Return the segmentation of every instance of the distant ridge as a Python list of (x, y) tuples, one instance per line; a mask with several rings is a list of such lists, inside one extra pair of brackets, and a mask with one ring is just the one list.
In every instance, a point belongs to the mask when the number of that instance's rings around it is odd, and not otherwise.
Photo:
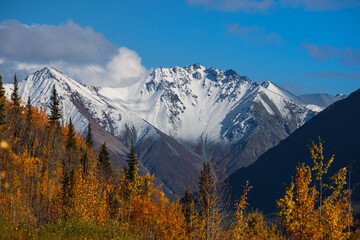
[(343, 99), (347, 97), (347, 96), (342, 94), (338, 94), (334, 96), (326, 93), (317, 93), (313, 94), (308, 94), (297, 96), (305, 102), (309, 104), (312, 104), (320, 106), (324, 108), (325, 108), (337, 101)]
[[(229, 181), (234, 197), (239, 196), (242, 192), (242, 186), (247, 179), (253, 187), (249, 194), (249, 200), (251, 208), (257, 208), (268, 213), (276, 211), (276, 200), (285, 195), (285, 185), (288, 186), (291, 180), (291, 176), (295, 176), (295, 168), (301, 161), (312, 166), (308, 147), (312, 141), (317, 141), (319, 136), (325, 141), (324, 148), (325, 154), (325, 158), (329, 158), (333, 154), (335, 154), (335, 159), (329, 170), (329, 177), (340, 168), (351, 166), (351, 182), (352, 188), (360, 183), (360, 89), (347, 96), (348, 97), (333, 104), (303, 125), (286, 139), (282, 141), (275, 147), (269, 150), (265, 153), (252, 165), (246, 168), (242, 168), (238, 170), (229, 177)], [(355, 204), (360, 203), (360, 188), (358, 185), (353, 192), (352, 199)]]

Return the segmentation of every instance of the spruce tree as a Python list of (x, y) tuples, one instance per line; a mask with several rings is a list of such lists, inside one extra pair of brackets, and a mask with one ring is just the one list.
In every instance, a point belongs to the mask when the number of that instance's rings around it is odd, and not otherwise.
[(68, 128), (68, 132), (66, 136), (66, 147), (68, 150), (72, 149), (76, 149), (76, 145), (75, 132), (74, 125), (72, 123), (71, 116), (69, 121)]
[(88, 167), (89, 163), (87, 151), (85, 149), (81, 148), (80, 151), (81, 149), (82, 156), (81, 154), (80, 162), (83, 168), (83, 177), (87, 175), (88, 171)]
[(71, 208), (73, 205), (73, 194), (72, 189), (74, 185), (74, 170), (65, 169), (63, 165), (64, 170), (63, 168), (62, 185), (62, 199), (63, 205), (69, 208)]
[(0, 74), (0, 125), (3, 125), (5, 122), (5, 100), (6, 102), (5, 95), (5, 91), (3, 86), (2, 77)]
[(59, 101), (57, 92), (55, 87), (54, 85), (52, 92), (52, 94), (50, 98), (50, 107), (49, 105), (50, 110), (50, 114), (48, 118), (48, 123), (52, 126), (60, 126), (61, 113), (60, 112), (60, 101)]
[(14, 76), (14, 81), (13, 85), (14, 85), (13, 91), (11, 95), (11, 98), (13, 109), (15, 109), (17, 112), (20, 108), (20, 98), (18, 94), (18, 82), (16, 77), (16, 73)]
[(141, 187), (141, 195), (144, 196), (148, 195), (150, 190), (149, 187), (149, 180), (146, 178), (145, 177), (143, 185)]
[(129, 182), (134, 183), (138, 176), (138, 159), (134, 145), (133, 140), (131, 143), (130, 151), (127, 155), (128, 159), (127, 158), (128, 166), (128, 167), (124, 169), (125, 174), (125, 179)]
[(92, 138), (91, 125), (89, 121), (88, 127), (88, 131), (86, 139), (86, 145), (91, 148), (93, 148), (93, 140)]
[(200, 215), (205, 216), (205, 218), (208, 213), (209, 209), (213, 203), (214, 199), (214, 185), (212, 177), (212, 170), (209, 162), (205, 162), (207, 163), (204, 163), (203, 168), (201, 171), (199, 179), (200, 188), (199, 193), (199, 207)]
[(32, 116), (33, 110), (32, 108), (30, 96), (28, 96), (27, 104), (26, 107), (27, 111), (26, 115), (26, 119), (28, 126), (29, 126), (33, 118)]
[(27, 150), (30, 152), (31, 150), (35, 150), (33, 148), (35, 140), (35, 137), (36, 133), (34, 132), (33, 125), (33, 108), (31, 104), (31, 100), (29, 95), (28, 98), (26, 108), (26, 113), (25, 111), (26, 117), (26, 133), (23, 137), (21, 141), (23, 141), (23, 144), (27, 146)]
[(63, 203), (66, 207), (72, 207), (72, 200), (73, 194), (72, 190), (74, 185), (74, 170), (78, 163), (78, 156), (76, 151), (76, 147), (75, 130), (70, 116), (69, 123), (67, 129), (68, 131), (65, 137), (65, 147), (67, 151), (67, 158), (64, 158), (62, 166), (63, 175), (62, 178)]
[(108, 150), (106, 146), (106, 142), (103, 143), (105, 144), (102, 144), (99, 150), (98, 160), (97, 167), (100, 177), (106, 179), (104, 180), (108, 180), (111, 178), (112, 174), (112, 170), (110, 162), (110, 158)]
[(188, 189), (186, 189), (185, 192), (184, 196), (181, 199), (182, 207), (182, 211), (184, 215), (188, 230), (190, 230), (192, 223), (192, 217), (194, 209), (192, 198), (192, 192)]
[(200, 175), (200, 183), (199, 181), (200, 186), (198, 204), (200, 218), (203, 225), (204, 233), (206, 239), (217, 239), (219, 231), (220, 217), (219, 212), (221, 208), (219, 208), (218, 203), (217, 189), (217, 185), (214, 173), (210, 162), (206, 162), (208, 163), (204, 163), (203, 168)]

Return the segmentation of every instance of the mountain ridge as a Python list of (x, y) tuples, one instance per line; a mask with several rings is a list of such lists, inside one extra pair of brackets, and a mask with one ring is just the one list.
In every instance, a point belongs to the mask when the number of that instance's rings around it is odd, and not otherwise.
[[(317, 142), (319, 137), (324, 141), (324, 153), (325, 159), (329, 159), (334, 153), (335, 158), (329, 169), (326, 179), (341, 168), (346, 167), (351, 171), (351, 182), (353, 187), (360, 183), (360, 163), (359, 159), (360, 151), (360, 145), (358, 139), (360, 133), (360, 129), (358, 125), (360, 121), (360, 112), (358, 107), (360, 103), (360, 89), (351, 94), (346, 98), (334, 103), (295, 131), (287, 138), (283, 140), (275, 147), (267, 151), (252, 165), (246, 168), (239, 169), (229, 176), (229, 183), (235, 198), (242, 194), (242, 185), (248, 180), (253, 187), (249, 194), (249, 202), (251, 206), (267, 213), (275, 212), (276, 206), (276, 200), (285, 195), (285, 186), (289, 186), (291, 180), (291, 176), (295, 176), (295, 168), (298, 164), (303, 162), (310, 166), (314, 165), (312, 163), (308, 147), (311, 145), (312, 141)], [(354, 202), (360, 207), (360, 192), (359, 188), (354, 188), (353, 197)]]
[(314, 94), (306, 94), (298, 96), (301, 99), (305, 102), (309, 103), (310, 104), (314, 104), (322, 107), (325, 108), (329, 106), (333, 103), (339, 100), (346, 98), (347, 96), (343, 94), (336, 94), (335, 96), (325, 93), (316, 93)]
[[(142, 171), (152, 173), (163, 182), (168, 193), (181, 194), (186, 180), (185, 176), (191, 175), (193, 179), (192, 187), (195, 187), (202, 161), (211, 159), (225, 167), (228, 175), (240, 168), (253, 163), (261, 153), (274, 146), (317, 113), (310, 107), (299, 103), (280, 89), (277, 93), (266, 88), (244, 76), (240, 76), (233, 70), (224, 71), (213, 68), (207, 68), (197, 63), (184, 68), (178, 67), (154, 69), (152, 73), (143, 80), (124, 88), (114, 88), (86, 86), (73, 80), (54, 68), (45, 68), (34, 73), (19, 83), (19, 94), (25, 99), (31, 95), (32, 103), (48, 110), (48, 106), (52, 88), (55, 85), (58, 91), (65, 122), (71, 117), (76, 129), (85, 133), (88, 121), (98, 124), (98, 144), (107, 139), (116, 142), (112, 148), (113, 155), (117, 156), (115, 165), (126, 165), (125, 154), (132, 139), (134, 139)], [(4, 85), (8, 94), (11, 90), (11, 83)], [(161, 157), (155, 150), (164, 152)], [(166, 165), (172, 174), (166, 173)]]

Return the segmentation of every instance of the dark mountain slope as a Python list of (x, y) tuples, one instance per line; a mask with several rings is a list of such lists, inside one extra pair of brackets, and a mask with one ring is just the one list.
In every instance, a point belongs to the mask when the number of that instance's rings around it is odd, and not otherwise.
[[(306, 123), (278, 145), (265, 153), (253, 164), (246, 168), (242, 168), (238, 170), (229, 177), (229, 183), (231, 187), (234, 199), (242, 193), (244, 183), (247, 179), (253, 187), (249, 194), (249, 200), (251, 208), (257, 208), (265, 212), (269, 213), (276, 210), (276, 200), (283, 196), (286, 188), (289, 184), (291, 180), (291, 176), (295, 176), (295, 167), (300, 161), (312, 166), (308, 147), (312, 141), (317, 142), (319, 135), (325, 142), (324, 147), (325, 159), (328, 159), (333, 154), (335, 154), (335, 160), (329, 170), (329, 176), (338, 170), (339, 168), (351, 165), (351, 185), (353, 187), (360, 183), (360, 89), (353, 93), (347, 98), (333, 104)], [(352, 199), (354, 203), (360, 202), (360, 186), (354, 190)]]

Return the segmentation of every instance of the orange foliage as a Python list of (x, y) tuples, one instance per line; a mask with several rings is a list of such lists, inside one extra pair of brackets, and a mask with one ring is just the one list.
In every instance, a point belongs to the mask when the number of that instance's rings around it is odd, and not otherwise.
[(106, 201), (107, 192), (111, 191), (110, 190), (111, 186), (109, 186), (103, 190), (100, 184), (93, 174), (89, 174), (84, 177), (81, 166), (75, 171), (75, 183), (73, 191), (74, 202), (73, 213), (76, 217), (80, 217), (81, 220), (89, 222), (94, 222), (103, 225), (109, 218), (109, 212), (108, 205)]
[[(159, 187), (154, 187), (154, 175), (138, 176), (136, 171), (133, 182), (127, 181), (124, 173), (112, 176), (105, 181), (97, 173), (96, 168), (98, 160), (94, 149), (87, 146), (80, 133), (75, 136), (76, 147), (70, 150), (65, 147), (68, 127), (53, 127), (48, 124), (48, 117), (43, 109), (33, 108), (30, 122), (26, 120), (26, 110), (22, 108), (17, 112), (11, 111), (10, 104), (6, 102), (6, 124), (0, 126), (0, 216), (15, 226), (22, 224), (40, 226), (69, 217), (103, 226), (109, 222), (116, 223), (125, 230), (134, 233), (144, 239), (208, 239), (207, 232), (212, 231), (211, 239), (282, 239), (274, 227), (269, 227), (264, 221), (263, 215), (257, 211), (246, 213), (247, 201), (246, 193), (252, 188), (247, 185), (241, 199), (236, 205), (235, 220), (233, 224), (219, 224), (222, 216), (220, 207), (211, 208), (212, 225), (197, 211), (192, 202), (190, 215), (187, 223), (179, 202), (170, 202)], [(352, 211), (349, 200), (349, 192), (343, 191), (346, 180), (346, 168), (342, 169), (331, 178), (333, 184), (328, 186), (321, 182), (320, 186), (329, 188), (331, 192), (317, 208), (318, 191), (312, 183), (311, 169), (304, 164), (296, 168), (295, 184), (291, 184), (284, 197), (277, 202), (281, 210), (279, 214), (288, 235), (296, 239), (347, 239), (350, 235), (349, 227), (353, 224)], [(322, 146), (313, 144), (311, 152), (314, 161), (317, 180), (322, 180), (333, 159), (323, 165)], [(66, 205), (63, 199), (65, 190), (68, 200)]]
[[(128, 227), (136, 231), (139, 231), (142, 236), (147, 239), (185, 239), (185, 230), (183, 227), (184, 217), (181, 211), (181, 207), (177, 202), (171, 203), (161, 194), (157, 196), (156, 195), (157, 201), (152, 201), (151, 196), (142, 196), (138, 195), (132, 197), (131, 202), (125, 204), (126, 214), (125, 218), (129, 218)], [(149, 195), (155, 194), (153, 192)]]

